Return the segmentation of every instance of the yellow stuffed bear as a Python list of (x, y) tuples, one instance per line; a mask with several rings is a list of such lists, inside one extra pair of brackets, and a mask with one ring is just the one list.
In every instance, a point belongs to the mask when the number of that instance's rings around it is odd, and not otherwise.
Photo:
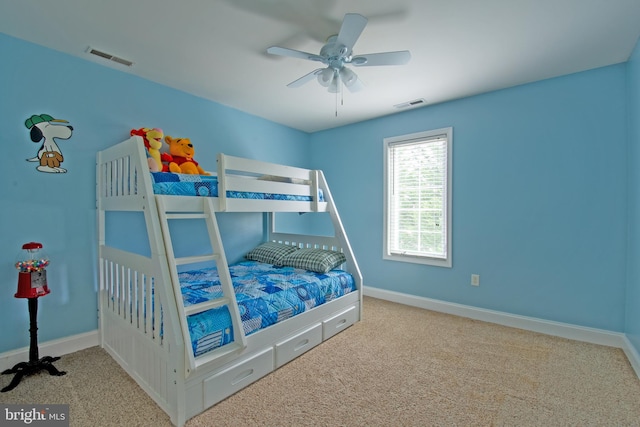
[(163, 131), (159, 128), (140, 128), (130, 130), (130, 135), (137, 135), (142, 137), (144, 141), (144, 144), (147, 150), (149, 167), (150, 171), (155, 172), (162, 171), (162, 166), (160, 149), (162, 146)]
[(195, 151), (191, 142), (188, 138), (173, 138), (169, 136), (165, 136), (165, 141), (169, 146), (169, 151), (170, 157), (168, 166), (169, 172), (188, 174), (211, 175), (203, 170), (193, 158)]

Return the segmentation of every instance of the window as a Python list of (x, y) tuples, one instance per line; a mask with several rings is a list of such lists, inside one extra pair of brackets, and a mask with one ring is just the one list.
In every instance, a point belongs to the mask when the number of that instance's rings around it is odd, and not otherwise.
[(384, 259), (451, 267), (451, 230), (452, 134), (452, 127), (384, 139), (385, 160)]

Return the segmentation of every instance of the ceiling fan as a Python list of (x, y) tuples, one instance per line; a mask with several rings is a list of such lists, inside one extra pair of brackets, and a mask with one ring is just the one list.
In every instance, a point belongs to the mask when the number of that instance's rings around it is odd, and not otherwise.
[(347, 13), (344, 18), (338, 34), (330, 36), (318, 55), (288, 48), (274, 46), (267, 49), (268, 54), (306, 59), (323, 63), (326, 67), (317, 69), (286, 85), (291, 88), (299, 87), (315, 78), (332, 93), (338, 93), (343, 85), (352, 92), (362, 89), (362, 83), (356, 74), (350, 69), (345, 66), (349, 64), (358, 67), (367, 66), (400, 65), (406, 64), (412, 58), (408, 50), (357, 55), (354, 56), (352, 50), (368, 21), (364, 16), (354, 13)]

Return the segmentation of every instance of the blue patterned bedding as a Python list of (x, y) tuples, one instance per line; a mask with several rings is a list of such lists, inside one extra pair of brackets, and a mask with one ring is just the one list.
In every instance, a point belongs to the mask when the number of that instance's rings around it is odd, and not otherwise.
[[(254, 261), (244, 261), (229, 267), (245, 334), (249, 335), (259, 330), (345, 295), (355, 289), (354, 278), (348, 273), (341, 270), (332, 270), (325, 274), (289, 267), (279, 267)], [(188, 323), (194, 354), (197, 356), (233, 341), (231, 318), (227, 306), (188, 316)], [(179, 277), (185, 307), (223, 296), (216, 268), (179, 273)]]
[[(218, 197), (218, 181), (216, 176), (183, 174), (179, 174), (168, 172), (151, 172), (154, 194), (187, 196)], [(271, 200), (310, 201), (313, 199), (309, 196), (302, 196), (282, 194), (264, 193), (231, 191), (227, 191), (227, 197), (232, 198)], [(322, 193), (319, 189), (319, 200), (324, 202)]]

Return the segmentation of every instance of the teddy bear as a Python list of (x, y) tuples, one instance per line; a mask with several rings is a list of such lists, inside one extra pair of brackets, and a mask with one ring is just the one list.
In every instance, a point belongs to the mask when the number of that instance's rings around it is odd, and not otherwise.
[(169, 172), (188, 174), (211, 175), (203, 170), (193, 158), (195, 151), (190, 139), (186, 138), (173, 138), (170, 136), (166, 136), (165, 141), (169, 146), (169, 156), (165, 156), (168, 161), (168, 168)]
[(161, 159), (160, 149), (162, 146), (162, 139), (164, 135), (162, 129), (158, 128), (141, 128), (131, 130), (130, 135), (137, 135), (142, 137), (148, 154), (147, 161), (148, 159), (149, 168), (151, 172), (158, 172), (163, 170), (163, 165)]

